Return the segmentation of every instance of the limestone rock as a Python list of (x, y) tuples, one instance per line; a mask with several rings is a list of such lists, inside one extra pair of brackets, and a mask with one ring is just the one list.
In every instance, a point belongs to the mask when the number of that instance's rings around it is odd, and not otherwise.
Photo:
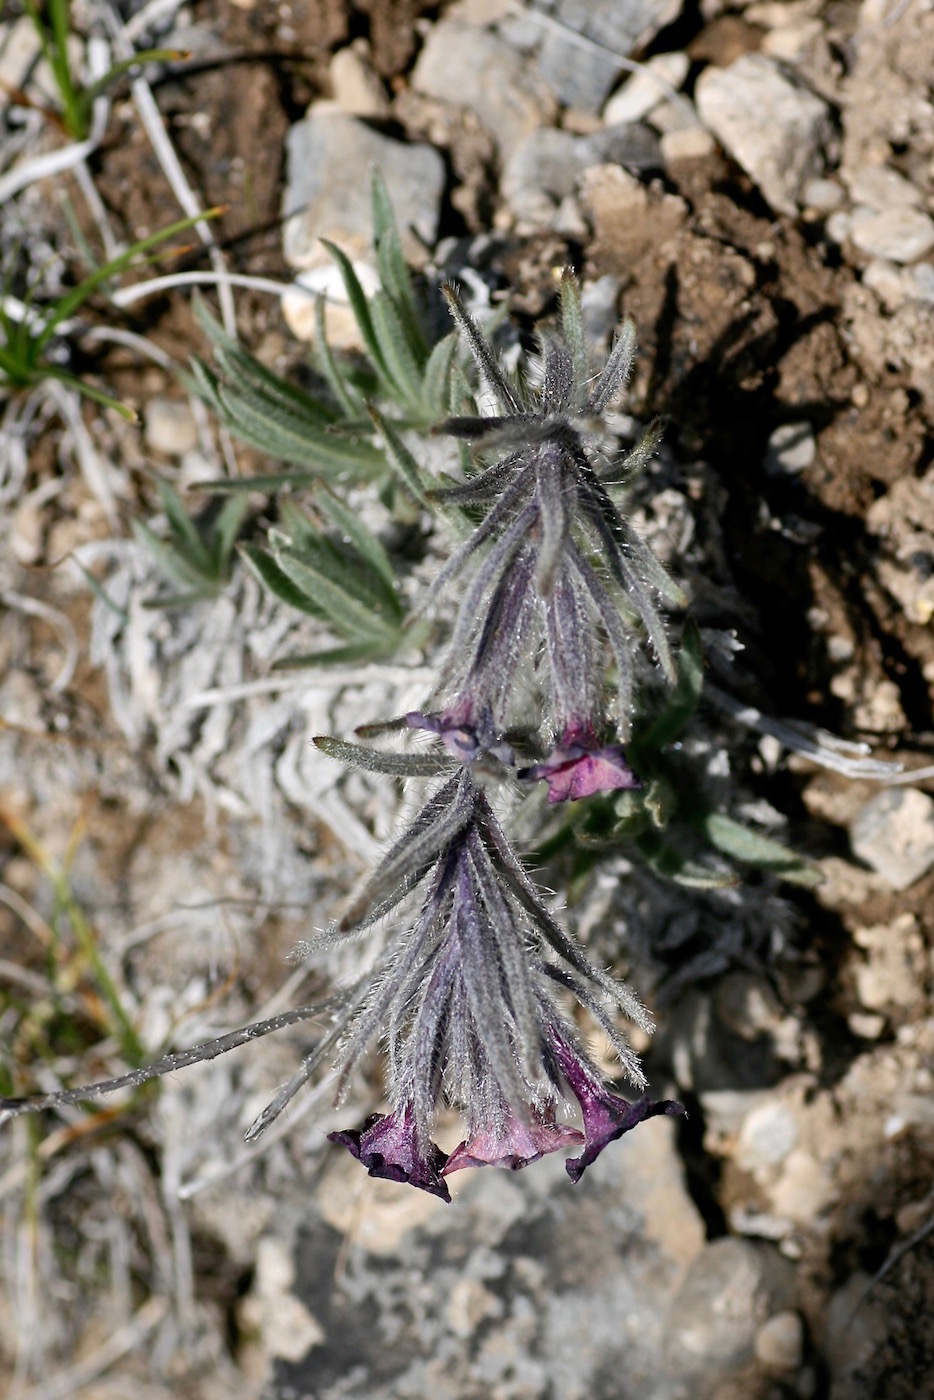
[(822, 174), (822, 153), (832, 134), (828, 105), (815, 94), (788, 81), (775, 62), (759, 54), (744, 54), (726, 69), (710, 67), (701, 74), (696, 87), (696, 100), (701, 119), (749, 176), (775, 211), (793, 215), (805, 182)]
[(508, 156), (522, 138), (552, 121), (557, 108), (549, 89), (533, 67), (513, 48), (494, 33), (452, 20), (442, 20), (433, 26), (422, 49), (412, 75), (412, 87), (423, 95), (470, 109), (494, 140), (503, 156)]
[(906, 787), (885, 789), (867, 801), (858, 811), (850, 826), (850, 839), (854, 854), (879, 873), (891, 888), (897, 890), (906, 890), (934, 866), (934, 798), (916, 789)]
[(406, 255), (417, 260), (424, 257), (424, 246), (434, 244), (437, 232), (440, 200), (445, 181), (444, 163), (439, 153), (427, 144), (406, 144), (386, 137), (330, 104), (314, 104), (304, 119), (290, 129), (287, 141), (287, 180), (283, 202), (285, 255), (290, 264), (301, 269), (317, 265), (328, 259), (318, 240), (330, 237), (353, 256), (369, 251), (372, 237), (371, 172), (377, 168), (386, 183), (395, 211)]

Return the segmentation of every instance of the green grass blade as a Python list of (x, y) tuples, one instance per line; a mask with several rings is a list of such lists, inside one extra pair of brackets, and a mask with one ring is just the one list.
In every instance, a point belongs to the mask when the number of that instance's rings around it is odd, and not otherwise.
[(135, 258), (195, 225), (199, 221), (218, 217), (224, 210), (219, 206), (178, 221), (136, 242), (122, 254), (97, 268), (57, 302), (36, 341), (38, 352), (42, 350), (54, 333), (56, 326), (69, 317), (90, 297), (97, 287), (129, 266)]

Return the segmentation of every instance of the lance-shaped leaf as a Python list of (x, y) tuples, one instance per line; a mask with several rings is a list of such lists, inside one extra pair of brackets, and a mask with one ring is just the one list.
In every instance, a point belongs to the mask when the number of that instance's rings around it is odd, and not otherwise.
[(696, 825), (719, 851), (732, 858), (770, 872), (791, 883), (812, 888), (822, 883), (823, 877), (819, 869), (780, 842), (753, 830), (724, 814), (710, 812), (698, 819)]

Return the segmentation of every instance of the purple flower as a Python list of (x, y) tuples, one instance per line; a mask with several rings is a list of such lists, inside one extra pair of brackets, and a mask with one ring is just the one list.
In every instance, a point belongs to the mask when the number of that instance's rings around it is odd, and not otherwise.
[(554, 804), (568, 800), (577, 800), (598, 792), (641, 789), (643, 783), (626, 762), (624, 749), (619, 745), (600, 746), (590, 726), (569, 727), (546, 762), (519, 770), (518, 777), (530, 781), (545, 780), (548, 785), (548, 803)]
[(566, 1170), (572, 1181), (576, 1183), (605, 1147), (646, 1119), (663, 1114), (684, 1115), (685, 1111), (682, 1105), (674, 1101), (651, 1101), (647, 1096), (632, 1104), (611, 1091), (595, 1077), (582, 1058), (568, 1040), (555, 1030), (552, 1043), (558, 1066), (580, 1105), (584, 1129), (584, 1150), (581, 1156), (566, 1161)]
[(444, 1176), (465, 1168), (491, 1166), (518, 1171), (549, 1153), (581, 1144), (585, 1139), (579, 1131), (538, 1116), (532, 1116), (529, 1122), (523, 1122), (507, 1110), (503, 1121), (498, 1124), (489, 1124), (476, 1129), (468, 1139), (458, 1145), (451, 1154), (442, 1172)]
[(337, 1131), (328, 1134), (329, 1140), (342, 1145), (365, 1166), (370, 1176), (408, 1184), (433, 1194), (450, 1203), (451, 1198), (446, 1184), (440, 1175), (448, 1156), (435, 1144), (429, 1141), (426, 1151), (419, 1146), (414, 1114), (407, 1106), (388, 1115), (377, 1114), (368, 1118), (360, 1130)]
[(418, 711), (409, 712), (405, 717), (408, 728), (425, 730), (439, 736), (447, 749), (458, 762), (469, 764), (483, 754), (490, 754), (509, 766), (515, 761), (512, 747), (497, 739), (492, 724), (488, 719), (474, 721), (473, 708), (467, 701), (459, 701), (439, 714), (428, 714)]

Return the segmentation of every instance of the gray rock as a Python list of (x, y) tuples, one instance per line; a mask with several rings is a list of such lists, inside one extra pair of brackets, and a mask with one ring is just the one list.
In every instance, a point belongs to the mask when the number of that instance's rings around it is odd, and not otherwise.
[(444, 162), (435, 148), (422, 144), (405, 144), (386, 137), (329, 105), (313, 106), (306, 117), (290, 129), (287, 140), (287, 178), (283, 201), (285, 258), (295, 267), (310, 267), (322, 258), (318, 240), (324, 235), (362, 252), (370, 246), (372, 231), (370, 176), (373, 169), (380, 170), (392, 198), (405, 252), (414, 258), (424, 254), (424, 244), (434, 244), (445, 177)]
[(851, 239), (855, 246), (874, 257), (900, 264), (913, 263), (934, 248), (934, 220), (922, 210), (901, 206), (893, 206), (864, 219), (852, 228)]
[(713, 137), (706, 129), (700, 126), (681, 128), (663, 133), (661, 139), (662, 156), (666, 169), (683, 161), (708, 158), (714, 152), (715, 144)]
[(549, 89), (535, 69), (520, 53), (491, 32), (451, 20), (441, 20), (431, 28), (412, 75), (412, 85), (415, 90), (435, 99), (468, 108), (495, 141), (503, 157), (508, 157), (521, 139), (540, 127), (549, 125), (556, 113), (556, 105)]
[(806, 422), (780, 424), (770, 435), (764, 460), (765, 471), (770, 475), (797, 474), (813, 464), (816, 453), (816, 447), (812, 427)]
[(583, 171), (595, 165), (616, 164), (631, 169), (642, 170), (661, 166), (661, 151), (657, 136), (646, 126), (634, 124), (609, 128), (589, 136), (575, 136), (566, 131), (547, 127), (535, 131), (519, 142), (505, 166), (501, 183), (502, 193), (516, 213), (528, 217), (534, 216), (532, 211), (550, 207), (549, 203), (540, 201), (542, 193), (556, 203), (575, 193), (578, 178)]
[(0, 108), (7, 106), (9, 99), (8, 88), (24, 88), (30, 74), (41, 58), (41, 46), (35, 26), (28, 15), (23, 15), (14, 22), (0, 26)]
[[(581, 110), (598, 112), (623, 68), (615, 54), (627, 55), (645, 44), (663, 27), (676, 18), (682, 7), (682, 0), (539, 0), (537, 8), (572, 32), (592, 41), (591, 45), (576, 43), (572, 37), (549, 28), (544, 31), (539, 52), (539, 68), (551, 89), (561, 102)], [(594, 49), (593, 44), (606, 46), (602, 52)]]
[(797, 1312), (785, 1311), (768, 1318), (756, 1334), (754, 1348), (756, 1357), (767, 1369), (779, 1372), (795, 1370), (802, 1364), (804, 1345), (804, 1330), (801, 1318)]
[(831, 1400), (871, 1400), (867, 1387), (861, 1384), (860, 1373), (866, 1369), (879, 1349), (883, 1346), (889, 1333), (891, 1319), (874, 1296), (865, 1297), (869, 1276), (860, 1272), (852, 1275), (834, 1295), (828, 1308), (823, 1350), (831, 1372)]
[(880, 258), (874, 258), (863, 271), (862, 283), (876, 293), (887, 310), (893, 311), (902, 305), (909, 293), (902, 271), (890, 262)]
[(694, 96), (702, 120), (754, 182), (770, 205), (779, 212), (794, 214), (799, 197), (807, 181), (821, 174), (823, 150), (832, 133), (828, 104), (811, 92), (788, 81), (775, 62), (760, 54), (745, 54), (724, 70), (710, 66), (700, 75)]
[(850, 825), (850, 842), (854, 854), (879, 873), (892, 889), (901, 891), (908, 888), (934, 866), (934, 798), (913, 788), (887, 788), (868, 800), (857, 812)]
[(770, 1314), (790, 1303), (793, 1272), (790, 1265), (772, 1248), (733, 1238), (723, 1238), (710, 1243), (694, 1261), (670, 1312), (666, 1357), (669, 1367), (685, 1375), (703, 1376), (707, 1388), (716, 1374), (726, 1378), (752, 1361), (756, 1333)]
[(592, 281), (585, 282), (581, 291), (581, 308), (585, 331), (585, 340), (588, 345), (604, 346), (619, 324), (619, 296), (622, 284), (620, 278), (611, 274), (606, 274)]

